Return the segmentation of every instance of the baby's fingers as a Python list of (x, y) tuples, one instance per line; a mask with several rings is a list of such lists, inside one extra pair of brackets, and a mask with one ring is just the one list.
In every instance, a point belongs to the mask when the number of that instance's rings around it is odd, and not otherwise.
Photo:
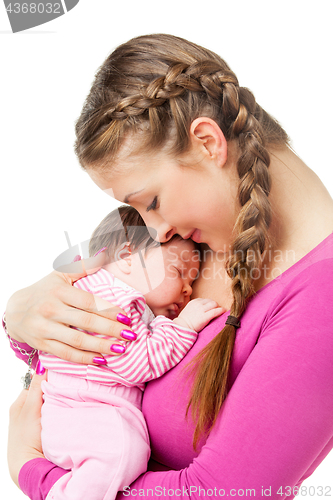
[(223, 312), (225, 312), (225, 310), (219, 306), (219, 304), (215, 301), (211, 299), (205, 299), (202, 303), (202, 307), (205, 312), (216, 308), (223, 309)]
[(224, 313), (226, 311), (221, 307), (215, 307), (210, 309), (205, 312), (205, 318), (207, 319), (207, 323), (208, 322)]

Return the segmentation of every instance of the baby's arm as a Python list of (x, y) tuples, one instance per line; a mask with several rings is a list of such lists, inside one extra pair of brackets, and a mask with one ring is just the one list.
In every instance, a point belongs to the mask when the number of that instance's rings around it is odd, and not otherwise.
[(178, 317), (173, 320), (176, 324), (193, 330), (198, 332), (202, 329), (214, 318), (223, 314), (226, 310), (218, 305), (216, 301), (209, 299), (197, 298), (190, 301), (182, 311)]

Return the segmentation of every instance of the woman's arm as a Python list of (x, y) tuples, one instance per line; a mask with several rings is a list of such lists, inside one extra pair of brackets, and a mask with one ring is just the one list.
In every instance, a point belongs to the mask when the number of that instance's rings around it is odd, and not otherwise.
[[(272, 324), (266, 330), (244, 366), (229, 394), (222, 414), (198, 457), (185, 469), (179, 471), (149, 472), (141, 476), (117, 498), (139, 496), (139, 489), (142, 496), (154, 498), (191, 495), (192, 500), (201, 499), (208, 490), (225, 491), (225, 495), (240, 497), (236, 490), (249, 491), (248, 496), (263, 497), (262, 489), (271, 492), (270, 499), (285, 499), (302, 477), (312, 472), (329, 452), (332, 446), (333, 426), (333, 394), (331, 382), (333, 378), (333, 341), (331, 333), (332, 308), (321, 309), (323, 322), (327, 327), (304, 330), (304, 323), (317, 324), (319, 302), (314, 301), (312, 310), (309, 306), (309, 301), (276, 325)], [(53, 471), (51, 464), (41, 466), (37, 461), (32, 470), (30, 462), (22, 468), (20, 476), (25, 483), (30, 481), (30, 491)], [(304, 320), (301, 325), (296, 323), (303, 316)], [(30, 496), (34, 500), (46, 497)]]
[(45, 351), (72, 362), (92, 364), (94, 356), (102, 354), (110, 354), (110, 347), (114, 341), (94, 336), (72, 329), (70, 325), (83, 330), (94, 332), (123, 340), (120, 334), (126, 323), (126, 328), (130, 328), (125, 321), (119, 314), (126, 315), (120, 307), (114, 307), (108, 302), (89, 293), (72, 286), (73, 282), (96, 271), (103, 265), (104, 257), (103, 253), (95, 257), (73, 263), (68, 266), (68, 273), (53, 272), (38, 282), (31, 286), (15, 293), (9, 300), (6, 311), (7, 330), (12, 339), (25, 343), (36, 349)]
[[(265, 496), (263, 490), (270, 491), (270, 498), (280, 500), (293, 494), (293, 487), (310, 474), (328, 454), (333, 445), (333, 391), (331, 382), (333, 378), (333, 339), (332, 335), (333, 311), (330, 305), (333, 277), (333, 267), (313, 265), (313, 272), (300, 277), (299, 288), (292, 287), (290, 303), (286, 304), (284, 300), (278, 301), (269, 321), (263, 325), (260, 338), (244, 365), (227, 398), (222, 412), (206, 443), (199, 454), (187, 468), (179, 471), (149, 472), (139, 477), (121, 496), (143, 495), (153, 497), (190, 496), (199, 500), (209, 491), (225, 491), (225, 495), (238, 497), (237, 490), (249, 491), (249, 495), (260, 497)], [(31, 481), (38, 480), (38, 470), (35, 468), (35, 477), (31, 476)]]

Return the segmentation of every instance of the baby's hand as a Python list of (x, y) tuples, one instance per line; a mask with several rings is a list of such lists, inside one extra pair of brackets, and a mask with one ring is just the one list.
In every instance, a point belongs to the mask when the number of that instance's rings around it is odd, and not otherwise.
[(188, 328), (194, 330), (198, 332), (208, 324), (211, 320), (227, 311), (219, 306), (216, 301), (209, 299), (197, 298), (192, 300), (187, 304), (178, 317), (174, 319), (175, 323)]

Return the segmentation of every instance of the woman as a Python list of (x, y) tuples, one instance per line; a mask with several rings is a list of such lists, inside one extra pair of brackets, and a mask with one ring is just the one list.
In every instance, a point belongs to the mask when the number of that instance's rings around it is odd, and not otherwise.
[[(148, 226), (156, 230), (160, 241), (167, 241), (176, 233), (208, 246), (204, 247), (201, 273), (193, 295), (212, 298), (231, 311), (213, 322), (202, 331), (195, 346), (179, 365), (158, 381), (148, 384), (142, 404), (148, 426), (156, 472), (147, 472), (125, 490), (122, 495), (179, 496), (244, 496), (246, 491), (253, 495), (280, 498), (295, 495), (300, 484), (317, 467), (333, 446), (333, 395), (331, 389), (333, 343), (330, 328), (333, 316), (329, 303), (333, 288), (333, 201), (318, 178), (289, 147), (286, 132), (256, 102), (250, 91), (239, 86), (237, 79), (225, 62), (214, 53), (178, 38), (166, 35), (152, 35), (132, 40), (116, 49), (105, 62), (98, 73), (77, 125), (76, 152), (82, 166), (101, 189), (112, 191), (116, 199), (130, 204), (139, 211)], [(9, 302), (6, 315), (8, 331), (12, 338), (75, 362), (92, 363), (96, 354), (107, 353), (112, 342), (72, 331), (67, 324), (119, 338), (123, 326), (114, 320), (120, 311), (96, 311), (93, 298), (69, 286), (83, 271), (74, 275), (53, 274), (29, 288), (16, 293)], [(14, 407), (10, 468), (15, 481), (20, 471), (20, 486), (33, 498), (45, 498), (56, 479), (63, 473), (42, 458), (35, 416), (29, 409), (35, 393), (40, 399), (37, 383), (20, 411), (20, 401)], [(25, 435), (23, 444), (17, 445), (17, 435), (22, 440), (21, 421), (28, 418), (32, 421), (33, 443)], [(102, 255), (88, 265), (96, 268), (102, 261)]]

